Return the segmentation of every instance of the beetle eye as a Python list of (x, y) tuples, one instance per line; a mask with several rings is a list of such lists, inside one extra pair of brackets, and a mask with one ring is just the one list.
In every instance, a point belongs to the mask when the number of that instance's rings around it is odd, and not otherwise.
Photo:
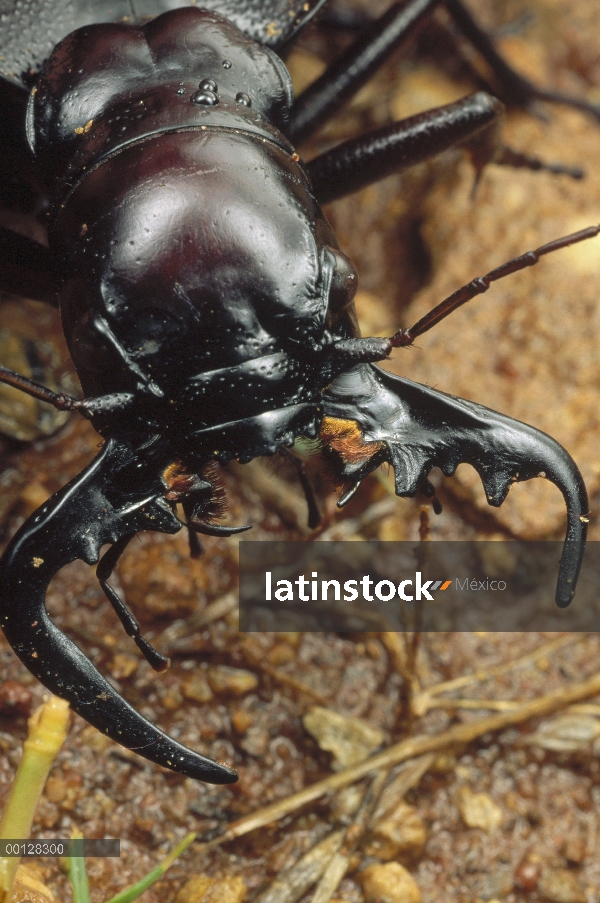
[(332, 253), (335, 260), (335, 267), (330, 289), (329, 302), (329, 309), (336, 312), (340, 311), (347, 307), (353, 300), (357, 290), (358, 284), (358, 274), (353, 264), (340, 252), (332, 249)]

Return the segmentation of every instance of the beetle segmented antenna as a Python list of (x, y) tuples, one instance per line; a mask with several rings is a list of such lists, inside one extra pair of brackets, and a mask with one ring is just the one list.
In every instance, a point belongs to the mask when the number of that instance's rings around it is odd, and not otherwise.
[(410, 328), (400, 330), (390, 339), (391, 347), (409, 347), (416, 338), (429, 330), (459, 307), (488, 290), (491, 284), (513, 273), (536, 264), (542, 256), (594, 237), (600, 233), (600, 224), (579, 231), (555, 240), (506, 262), (482, 277), (477, 277), (445, 299)]
[(5, 367), (0, 366), (0, 381), (13, 387), (39, 400), (47, 403), (62, 411), (71, 411), (80, 410), (81, 402), (75, 398), (62, 393), (57, 393)]
[(0, 381), (54, 407), (60, 411), (77, 412), (87, 419), (91, 419), (96, 415), (124, 411), (135, 400), (135, 395), (131, 393), (114, 393), (87, 399), (77, 399), (63, 393), (57, 393), (38, 383), (5, 367), (0, 366)]

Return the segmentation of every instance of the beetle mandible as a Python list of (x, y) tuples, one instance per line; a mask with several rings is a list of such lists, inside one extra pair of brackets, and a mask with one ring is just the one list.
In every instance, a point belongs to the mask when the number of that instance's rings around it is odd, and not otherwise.
[[(52, 21), (44, 22), (42, 0), (2, 2), (10, 25), (1, 40), (5, 58), (0, 92), (6, 123), (25, 121), (28, 148), (0, 135), (3, 157), (25, 173), (33, 158), (50, 195), (49, 250), (3, 228), (0, 287), (59, 304), (67, 342), (84, 391), (82, 401), (54, 393), (3, 367), (0, 379), (61, 409), (81, 412), (107, 442), (87, 469), (34, 512), (14, 537), (0, 562), (0, 620), (14, 651), (42, 683), (98, 729), (152, 761), (189, 776), (216, 783), (234, 782), (236, 772), (177, 743), (133, 710), (47, 615), (44, 595), (54, 573), (76, 557), (97, 565), (98, 580), (128, 632), (157, 671), (169, 664), (141, 635), (136, 621), (107, 581), (126, 546), (139, 530), (176, 533), (183, 525), (174, 512), (180, 502), (190, 531), (220, 536), (247, 529), (219, 526), (213, 466), (277, 453), (301, 437), (318, 438), (346, 488), (338, 504), (345, 505), (369, 473), (385, 462), (393, 465), (397, 495), (433, 494), (427, 475), (435, 465), (451, 476), (461, 461), (476, 467), (491, 505), (501, 505), (511, 484), (544, 473), (564, 494), (569, 519), (555, 598), (566, 606), (573, 596), (585, 544), (587, 499), (580, 472), (566, 451), (547, 435), (484, 407), (389, 374), (375, 366), (500, 278), (535, 262), (545, 254), (598, 233), (593, 227), (532, 251), (461, 288), (413, 327), (388, 338), (360, 338), (352, 303), (358, 280), (319, 206), (474, 136), (486, 147), (503, 105), (484, 91), (348, 142), (303, 165), (294, 148), (338, 108), (442, 0), (407, 0), (371, 23), (343, 57), (294, 103), (291, 82), (281, 56), (289, 42), (324, 2), (212, 0), (165, 12), (166, 2), (147, 3), (133, 25), (118, 20), (136, 5), (115, 3), (105, 15), (76, 0), (53, 3)], [(600, 112), (583, 102), (538, 89), (509, 68), (459, 0), (443, 0), (456, 24), (488, 61), (507, 97), (522, 104), (537, 97)], [(32, 87), (27, 72), (39, 70)]]

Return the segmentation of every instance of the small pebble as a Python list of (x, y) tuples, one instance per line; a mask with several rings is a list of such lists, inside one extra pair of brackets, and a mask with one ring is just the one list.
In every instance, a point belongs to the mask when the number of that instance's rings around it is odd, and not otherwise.
[(252, 756), (259, 758), (266, 755), (269, 747), (270, 739), (269, 731), (265, 728), (257, 724), (253, 724), (248, 728), (240, 745), (245, 752)]
[(391, 862), (389, 863), (372, 865), (363, 870), (358, 877), (361, 882), (366, 903), (421, 903), (421, 893), (414, 879), (408, 871), (398, 863)]
[(239, 709), (234, 712), (231, 719), (235, 732), (241, 735), (245, 733), (252, 724), (254, 720), (253, 715), (249, 712)]
[(361, 719), (345, 717), (327, 708), (315, 706), (303, 718), (304, 727), (316, 741), (321, 749), (332, 753), (333, 757), (332, 767), (334, 772), (366, 760), (384, 741), (385, 734)]
[(112, 676), (117, 680), (127, 679), (133, 675), (138, 668), (139, 660), (133, 656), (122, 653), (116, 653), (110, 667)]
[(544, 870), (538, 883), (537, 890), (542, 897), (552, 903), (586, 903), (587, 897), (576, 875), (571, 870), (559, 868), (553, 869), (549, 868)]
[(372, 831), (371, 838), (365, 849), (366, 855), (375, 857), (384, 861), (388, 861), (400, 857), (412, 858), (420, 854), (426, 842), (427, 834), (424, 822), (415, 807), (401, 801), (387, 816), (376, 824)]
[(244, 669), (238, 669), (221, 665), (209, 667), (207, 674), (207, 678), (211, 689), (216, 693), (229, 693), (238, 696), (242, 696), (254, 690), (258, 685), (258, 679), (255, 674)]
[(176, 896), (175, 903), (243, 903), (247, 897), (247, 888), (242, 877), (236, 876), (216, 878), (205, 875), (196, 875), (187, 881)]
[(295, 658), (295, 650), (287, 643), (281, 642), (276, 644), (268, 651), (267, 658), (269, 663), (275, 666), (278, 666), (292, 662)]
[(585, 838), (579, 835), (570, 835), (565, 841), (563, 845), (563, 854), (568, 862), (579, 866), (585, 858), (587, 850), (587, 844)]
[(182, 685), (182, 689), (183, 695), (187, 698), (200, 703), (205, 703), (209, 701), (213, 698), (213, 693), (203, 673), (201, 672), (195, 672), (186, 678)]
[(518, 887), (527, 891), (535, 891), (541, 874), (541, 864), (537, 857), (532, 859), (531, 856), (527, 856), (518, 866), (515, 873), (515, 882)]
[(61, 777), (52, 776), (48, 778), (45, 786), (44, 793), (45, 797), (52, 803), (59, 803), (63, 801), (67, 794), (67, 788), (65, 782)]
[(479, 885), (478, 896), (483, 900), (489, 901), (497, 898), (504, 899), (513, 889), (515, 881), (512, 872), (512, 868), (509, 866), (497, 869), (490, 874), (484, 875)]
[(164, 708), (170, 711), (178, 711), (181, 707), (183, 703), (183, 697), (178, 688), (174, 687), (170, 687), (161, 697), (161, 702)]
[(363, 799), (363, 792), (359, 786), (355, 785), (350, 786), (342, 789), (334, 798), (332, 805), (332, 814), (336, 820), (345, 819), (349, 818), (357, 812)]
[(499, 828), (503, 818), (502, 810), (487, 793), (475, 793), (469, 788), (464, 786), (459, 789), (457, 801), (460, 813), (466, 825), (472, 828), (479, 828), (489, 832), (494, 832)]

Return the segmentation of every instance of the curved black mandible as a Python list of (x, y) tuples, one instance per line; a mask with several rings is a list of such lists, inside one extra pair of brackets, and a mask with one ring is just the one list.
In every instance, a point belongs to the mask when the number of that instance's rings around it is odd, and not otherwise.
[(209, 783), (223, 784), (237, 781), (237, 772), (183, 746), (153, 725), (123, 699), (80, 650), (50, 619), (45, 607), (45, 595), (51, 579), (64, 565), (79, 557), (91, 565), (98, 562), (101, 545), (116, 542), (122, 535), (148, 529), (169, 533), (176, 533), (182, 526), (156, 488), (141, 497), (132, 497), (132, 492), (122, 492), (120, 499), (111, 487), (116, 475), (135, 462), (135, 454), (126, 443), (111, 438), (96, 459), (77, 477), (39, 508), (26, 522), (11, 541), (0, 562), (0, 622), (6, 638), (20, 659), (48, 690), (67, 701), (75, 712), (119, 744), (166, 768)]

